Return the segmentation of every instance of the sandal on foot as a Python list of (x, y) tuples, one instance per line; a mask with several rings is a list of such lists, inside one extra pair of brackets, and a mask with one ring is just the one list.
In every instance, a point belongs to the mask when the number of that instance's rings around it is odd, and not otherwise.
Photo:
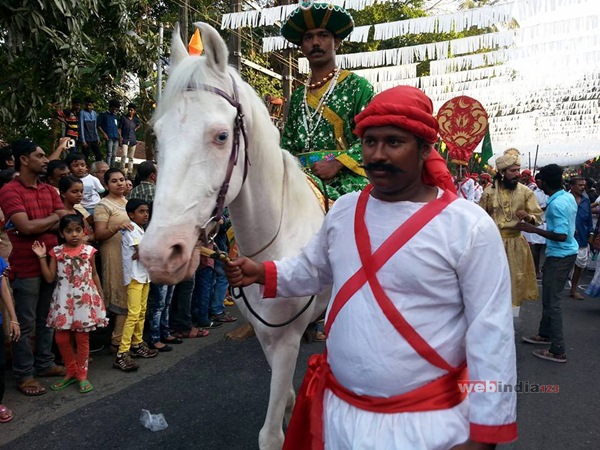
[(158, 347), (155, 343), (150, 343), (148, 348), (156, 350), (159, 352), (169, 352), (173, 350), (173, 346), (172, 348), (170, 345), (160, 342), (163, 344), (162, 347)]
[(93, 385), (88, 381), (90, 380), (81, 380), (83, 381), (79, 381), (79, 393), (82, 394), (90, 392), (94, 389)]
[(579, 292), (569, 293), (569, 297), (578, 300), (585, 300), (585, 297), (581, 294)]
[(183, 340), (181, 338), (171, 335), (169, 337), (165, 338), (161, 338), (160, 341), (161, 342), (165, 344), (179, 344), (183, 343)]
[(39, 381), (34, 378), (28, 378), (17, 384), (17, 389), (22, 393), (27, 396), (38, 396), (43, 395), (47, 393), (47, 391), (43, 385)]
[(10, 422), (13, 418), (13, 412), (4, 405), (0, 404), (0, 423), (5, 423)]
[(238, 319), (234, 317), (227, 312), (224, 312), (217, 315), (210, 316), (210, 320), (216, 322), (221, 323), (225, 323), (234, 322)]
[(200, 328), (192, 327), (192, 329), (186, 333), (181, 333), (180, 336), (181, 338), (186, 339), (198, 338), (205, 337), (209, 335), (209, 331), (203, 328)]
[(67, 378), (52, 384), (50, 388), (55, 391), (59, 391), (76, 382), (76, 378)]

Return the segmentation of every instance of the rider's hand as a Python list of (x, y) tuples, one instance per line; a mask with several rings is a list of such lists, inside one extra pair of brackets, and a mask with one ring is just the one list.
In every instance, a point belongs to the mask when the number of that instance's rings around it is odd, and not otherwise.
[(323, 161), (318, 161), (311, 165), (311, 170), (314, 175), (326, 182), (328, 182), (334, 179), (342, 168), (344, 167), (342, 163), (336, 160), (329, 160), (331, 161), (321, 160)]
[(254, 283), (264, 284), (264, 267), (262, 263), (257, 263), (246, 257), (240, 257), (228, 262), (225, 266), (225, 272), (231, 286), (234, 287), (244, 287)]

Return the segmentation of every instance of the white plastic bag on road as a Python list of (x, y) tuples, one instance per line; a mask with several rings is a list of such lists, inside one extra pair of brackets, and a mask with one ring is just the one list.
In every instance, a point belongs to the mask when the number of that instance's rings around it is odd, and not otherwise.
[(160, 431), (166, 429), (168, 425), (163, 414), (162, 413), (156, 414), (151, 414), (147, 409), (142, 409), (140, 420), (141, 424), (152, 431)]

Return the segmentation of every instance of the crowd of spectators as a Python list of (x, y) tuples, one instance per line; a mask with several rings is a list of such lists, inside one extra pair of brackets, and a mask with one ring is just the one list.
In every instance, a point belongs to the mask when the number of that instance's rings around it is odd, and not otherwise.
[[(51, 390), (60, 390), (75, 383), (83, 395), (94, 388), (88, 379), (89, 352), (106, 348), (116, 355), (112, 367), (125, 371), (137, 370), (139, 366), (132, 358), (152, 358), (163, 352), (171, 351), (185, 339), (205, 337), (211, 329), (236, 320), (224, 308), (228, 286), (221, 263), (204, 257), (195, 276), (174, 286), (154, 284), (136, 254), (149, 222), (159, 169), (154, 161), (145, 161), (137, 165), (135, 181), (133, 158), (137, 142), (135, 134), (140, 125), (135, 115), (135, 105), (129, 104), (125, 115), (118, 119), (119, 102), (111, 100), (107, 111), (96, 116), (93, 99), (86, 99), (83, 111), (79, 99), (73, 99), (71, 109), (58, 111), (58, 120), (64, 127), (56, 151), (49, 155), (32, 140), (22, 139), (0, 149), (0, 312), (0, 324), (4, 320), (0, 343), (0, 423), (11, 421), (14, 413), (3, 404), (6, 355), (12, 355), (12, 371), (18, 390), (26, 396), (39, 396), (47, 392), (38, 377), (55, 376), (61, 380), (51, 385)], [(227, 250), (226, 228), (229, 223), (225, 217), (217, 245), (220, 250)], [(97, 330), (109, 326), (109, 335)]]

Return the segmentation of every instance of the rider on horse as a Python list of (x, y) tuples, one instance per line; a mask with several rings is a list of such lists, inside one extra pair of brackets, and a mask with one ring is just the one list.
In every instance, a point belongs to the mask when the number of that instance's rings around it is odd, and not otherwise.
[(352, 132), (355, 126), (354, 117), (364, 109), (374, 95), (373, 87), (367, 80), (351, 72), (337, 67), (335, 57), (343, 39), (351, 33), (354, 27), (352, 16), (341, 7), (329, 4), (312, 2), (305, 6), (300, 6), (290, 15), (281, 30), (283, 37), (292, 43), (298, 45), (308, 60), (311, 71), (306, 85), (302, 85), (293, 92), (290, 103), (289, 113), (283, 133), (281, 146), (297, 157), (322, 192), (326, 188), (326, 197), (333, 200), (346, 193), (360, 190), (368, 183), (362, 165), (360, 141)]

